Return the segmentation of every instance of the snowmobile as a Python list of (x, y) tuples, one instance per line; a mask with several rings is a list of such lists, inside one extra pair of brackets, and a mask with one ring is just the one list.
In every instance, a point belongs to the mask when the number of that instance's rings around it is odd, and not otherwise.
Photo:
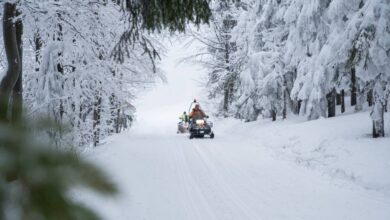
[(180, 121), (178, 124), (178, 128), (177, 133), (186, 133), (188, 132), (188, 128), (189, 126), (188, 122), (186, 122)]
[[(213, 124), (211, 121), (207, 121), (208, 117), (209, 116), (204, 117), (194, 117), (190, 119), (190, 121), (188, 129), (190, 133), (189, 139), (198, 138), (203, 138), (206, 136), (210, 137), (212, 140), (215, 136), (212, 130)], [(189, 109), (190, 111), (188, 112), (191, 112), (192, 109), (195, 104), (199, 104), (195, 99), (194, 102), (192, 102)]]

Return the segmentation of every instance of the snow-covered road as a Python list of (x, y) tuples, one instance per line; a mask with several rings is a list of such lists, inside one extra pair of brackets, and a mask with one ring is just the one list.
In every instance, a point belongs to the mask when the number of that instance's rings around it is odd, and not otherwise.
[(305, 219), (309, 220), (318, 219), (390, 219), (390, 213), (388, 209), (390, 205), (389, 200), (382, 200), (374, 193), (355, 186), (335, 184), (326, 177), (318, 173), (275, 158), (264, 148), (260, 148), (250, 141), (227, 133), (222, 133), (217, 131), (218, 137), (213, 140), (205, 139), (189, 140), (185, 135), (177, 135), (173, 133), (169, 135), (131, 134), (123, 135), (110, 142), (109, 147), (103, 147), (93, 157), (110, 172), (114, 179), (119, 185), (122, 194), (117, 199), (105, 201), (104, 209), (99, 208), (107, 219), (157, 219), (197, 219), (201, 220), (214, 219), (290, 219)]
[[(92, 196), (87, 202), (97, 209), (106, 219), (113, 220), (207, 220), (211, 219), (222, 220), (277, 220), (281, 219), (292, 220), (335, 220), (339, 219), (364, 220), (390, 220), (390, 197), (380, 192), (365, 189), (352, 182), (341, 180), (334, 180), (321, 172), (306, 168), (279, 157), (263, 143), (256, 140), (269, 140), (269, 134), (259, 133), (256, 139), (242, 129), (242, 123), (232, 120), (224, 120), (216, 121), (216, 139), (201, 139), (189, 140), (187, 135), (177, 134), (175, 124), (180, 113), (187, 108), (193, 94), (199, 94), (199, 88), (193, 85), (192, 77), (184, 77), (180, 74), (195, 75), (194, 69), (188, 66), (175, 67), (171, 58), (165, 65), (170, 82), (166, 85), (162, 85), (147, 95), (140, 104), (138, 121), (132, 131), (110, 138), (107, 143), (86, 155), (89, 159), (95, 161), (108, 171), (119, 187), (120, 193), (119, 197), (108, 199), (99, 199)], [(179, 51), (169, 57), (178, 57)]]

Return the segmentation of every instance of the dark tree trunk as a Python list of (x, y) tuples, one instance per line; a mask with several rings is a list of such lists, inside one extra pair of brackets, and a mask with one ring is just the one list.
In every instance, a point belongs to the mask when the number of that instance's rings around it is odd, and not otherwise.
[(297, 114), (299, 115), (301, 110), (302, 102), (302, 100), (298, 100), (297, 109)]
[(356, 72), (355, 68), (351, 68), (351, 106), (352, 106), (356, 105), (357, 101), (357, 94), (356, 77)]
[(284, 94), (284, 98), (283, 96), (284, 101), (283, 104), (283, 108), (282, 115), (283, 119), (286, 119), (287, 117), (287, 92), (285, 89)]
[(98, 95), (95, 99), (93, 114), (93, 125), (94, 137), (94, 141), (93, 139), (94, 146), (97, 146), (100, 142), (100, 128), (101, 110), (101, 105), (102, 99), (100, 95)]
[(34, 38), (35, 54), (36, 67), (35, 71), (38, 72), (40, 71), (41, 57), (41, 53), (42, 43), (41, 38), (39, 32), (38, 32), (34, 34)]
[(342, 90), (340, 95), (341, 99), (341, 113), (344, 113), (345, 111), (345, 94), (344, 90)]
[[(22, 71), (23, 55), (23, 44), (22, 40), (23, 30), (23, 24), (21, 20), (19, 20), (15, 22), (15, 29), (17, 45), (19, 53), (20, 61), (20, 70), (18, 79), (13, 89), (12, 106), (12, 121), (17, 121), (21, 119), (22, 118), (23, 100), (23, 92), (22, 75), (23, 69)], [(16, 17), (20, 16), (20, 12), (16, 9)]]
[[(225, 85), (224, 92), (224, 97), (223, 110), (226, 117), (232, 100), (234, 83), (233, 76), (233, 72), (231, 68), (230, 67), (230, 44), (231, 43), (227, 42), (225, 44), (224, 42), (225, 50), (225, 62), (227, 74), (229, 74)], [(227, 39), (224, 40), (228, 41)]]
[(226, 88), (225, 87), (224, 96), (223, 110), (226, 114), (228, 112), (229, 104), (228, 106), (229, 98), (229, 90)]
[(111, 116), (110, 121), (112, 128), (112, 130), (110, 129), (112, 133), (120, 133), (121, 128), (120, 113), (120, 102), (119, 104), (117, 97), (114, 95), (116, 94), (111, 94), (110, 99), (110, 106), (111, 110), (110, 115)]
[(339, 93), (337, 93), (336, 100), (336, 105), (341, 105), (342, 101), (341, 92)]
[(373, 97), (374, 99), (373, 94), (373, 89), (370, 89), (367, 94), (367, 101), (370, 108), (373, 104)]
[(272, 109), (271, 112), (272, 121), (276, 121), (277, 113), (275, 109)]
[(116, 133), (120, 133), (121, 131), (122, 126), (123, 128), (121, 117), (121, 111), (118, 107), (117, 112), (117, 117), (116, 121), (117, 119), (116, 128)]
[(287, 105), (288, 99), (287, 82), (286, 77), (284, 74), (283, 81), (283, 88), (282, 86), (283, 92), (283, 106), (282, 115), (283, 119), (286, 119), (287, 117)]
[(327, 97), (328, 111), (328, 117), (335, 117), (336, 115), (336, 91), (334, 88), (328, 95), (327, 93), (326, 99)]
[(291, 109), (292, 107), (292, 112), (295, 114), (299, 114), (299, 110), (300, 106), (299, 101), (295, 100), (293, 102), (292, 100)]
[(77, 128), (80, 128), (81, 122), (82, 119), (83, 121), (83, 116), (82, 111), (83, 113), (83, 107), (81, 103), (79, 107), (79, 112), (78, 116), (79, 118), (77, 124)]
[(0, 83), (0, 122), (8, 122), (12, 120), (15, 120), (20, 117), (22, 102), (22, 84), (21, 80), (22, 70), (21, 47), (22, 49), (21, 39), (23, 27), (21, 21), (14, 22), (14, 20), (19, 13), (16, 8), (16, 3), (4, 3), (3, 26), (3, 34), (5, 51), (7, 58), (8, 68), (3, 78)]
[(21, 73), (13, 89), (12, 102), (12, 113), (11, 118), (12, 116), (12, 122), (15, 122), (19, 121), (22, 117), (23, 107), (23, 90), (22, 79), (22, 75)]

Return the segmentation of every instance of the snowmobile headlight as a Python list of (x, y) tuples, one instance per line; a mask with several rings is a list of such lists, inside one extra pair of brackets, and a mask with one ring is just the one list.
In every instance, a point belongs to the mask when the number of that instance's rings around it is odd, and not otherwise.
[(205, 123), (205, 121), (201, 119), (197, 120), (196, 119), (196, 124), (199, 126), (203, 126)]

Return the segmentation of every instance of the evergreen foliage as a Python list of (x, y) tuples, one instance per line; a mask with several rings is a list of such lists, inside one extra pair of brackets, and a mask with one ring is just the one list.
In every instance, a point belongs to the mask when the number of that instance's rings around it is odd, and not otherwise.
[(53, 219), (66, 220), (95, 220), (100, 219), (93, 211), (80, 203), (75, 201), (70, 195), (70, 190), (79, 188), (88, 189), (107, 196), (115, 193), (116, 189), (113, 184), (102, 171), (89, 162), (88, 162), (71, 152), (63, 151), (54, 148), (40, 139), (38, 140), (36, 135), (42, 137), (43, 130), (53, 129), (59, 129), (60, 127), (48, 122), (42, 122), (33, 124), (23, 120), (11, 125), (2, 123), (0, 125), (0, 201), (0, 219), (6, 219), (25, 220), (29, 219), (40, 220), (49, 220)]
[(203, 23), (208, 23), (211, 16), (211, 11), (209, 7), (209, 0), (132, 0), (122, 0), (121, 4), (129, 13), (129, 20), (131, 23), (131, 28), (140, 27), (147, 30), (154, 31), (159, 31), (166, 29), (172, 32), (177, 31), (184, 32), (188, 23), (192, 23), (196, 25), (199, 25)]

